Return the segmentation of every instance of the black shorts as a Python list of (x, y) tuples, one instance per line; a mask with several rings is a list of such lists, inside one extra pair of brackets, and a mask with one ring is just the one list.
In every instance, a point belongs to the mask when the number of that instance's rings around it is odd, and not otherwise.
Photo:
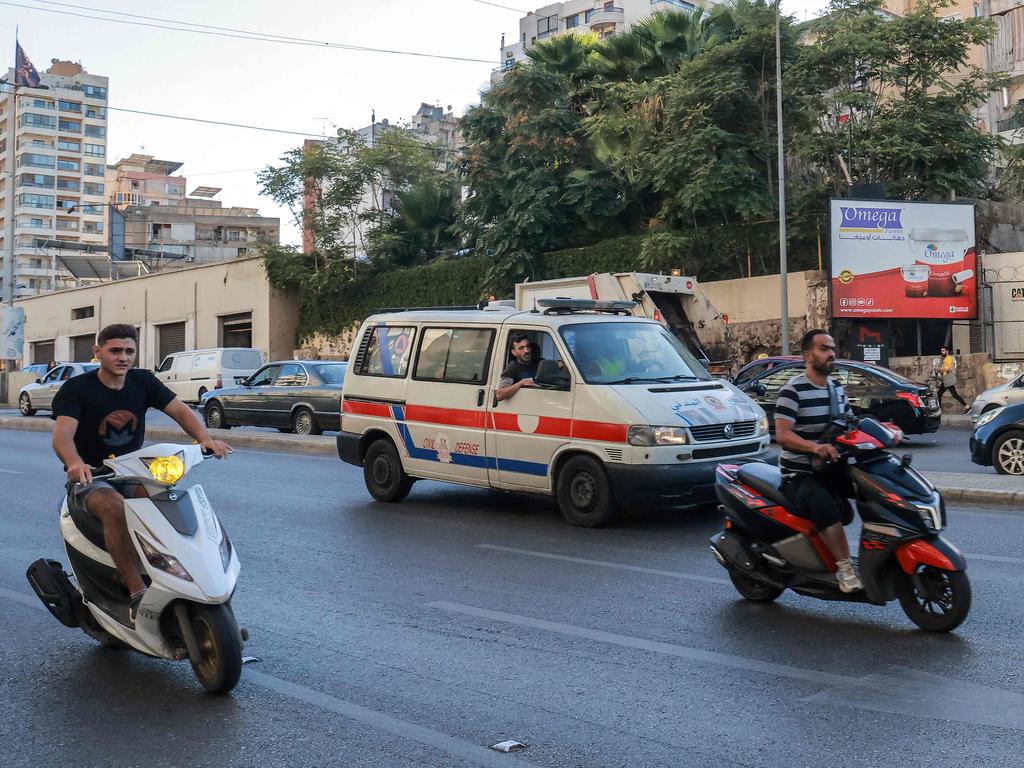
[(850, 521), (852, 511), (847, 500), (833, 492), (823, 479), (811, 474), (797, 474), (786, 479), (782, 487), (782, 492), (789, 501), (792, 511), (797, 515), (813, 522), (816, 529), (820, 531), (837, 523), (843, 524)]

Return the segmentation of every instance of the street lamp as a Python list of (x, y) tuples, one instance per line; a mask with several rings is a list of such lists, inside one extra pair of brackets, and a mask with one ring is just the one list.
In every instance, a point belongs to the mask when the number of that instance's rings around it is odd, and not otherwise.
[(790, 352), (788, 304), (788, 282), (786, 228), (785, 177), (783, 127), (783, 117), (781, 47), (781, 0), (776, 0), (775, 7), (777, 121), (778, 159), (780, 268), (781, 312), (781, 353), (787, 356)]

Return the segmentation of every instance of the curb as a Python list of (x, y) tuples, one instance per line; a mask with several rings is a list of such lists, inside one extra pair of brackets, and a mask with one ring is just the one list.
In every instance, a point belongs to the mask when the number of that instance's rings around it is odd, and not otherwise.
[[(335, 437), (313, 436), (301, 437), (286, 435), (279, 436), (247, 434), (226, 430), (210, 429), (209, 434), (228, 443), (234, 448), (248, 448), (261, 450), (338, 457)], [(40, 432), (52, 432), (54, 421), (47, 419), (0, 418), (0, 429)], [(173, 428), (156, 427), (146, 429), (146, 440), (169, 440), (177, 442), (184, 440), (192, 440), (183, 431)]]
[(951, 502), (991, 504), (1005, 505), (1010, 504), (1018, 504), (1024, 506), (1024, 491), (960, 488), (952, 488), (936, 486), (937, 490), (941, 493), (947, 504)]

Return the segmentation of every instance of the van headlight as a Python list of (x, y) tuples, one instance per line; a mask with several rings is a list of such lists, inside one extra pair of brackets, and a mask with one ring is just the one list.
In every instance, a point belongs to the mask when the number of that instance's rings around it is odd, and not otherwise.
[(687, 432), (685, 428), (664, 426), (635, 425), (629, 428), (627, 439), (629, 445), (645, 447), (660, 445), (682, 445), (688, 442)]
[(999, 415), (1005, 406), (994, 409), (982, 414), (976, 423), (975, 428), (981, 427), (995, 419), (997, 415)]
[(760, 435), (769, 434), (769, 421), (767, 415), (762, 415), (758, 422), (758, 432)]
[(185, 472), (185, 467), (182, 454), (173, 455), (143, 460), (154, 479), (161, 484), (172, 485), (180, 481)]

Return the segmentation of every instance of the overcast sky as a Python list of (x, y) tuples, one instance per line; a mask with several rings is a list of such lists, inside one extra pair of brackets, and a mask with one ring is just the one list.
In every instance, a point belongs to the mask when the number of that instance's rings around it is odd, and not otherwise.
[[(41, 73), (55, 57), (79, 62), (91, 73), (110, 77), (109, 106), (262, 126), (319, 135), (336, 127), (358, 128), (369, 124), (371, 111), (394, 122), (410, 118), (422, 101), (452, 107), (459, 116), (477, 100), (498, 60), (502, 33), (516, 39), (520, 13), (471, 0), (251, 0), (213, 3), (208, 0), (68, 0), (65, 4), (15, 0), (16, 6), (0, 1), (0, 54), (13, 66), (15, 26), (20, 26), (20, 43)], [(262, 214), (282, 217), (282, 242), (301, 240), (287, 213), (259, 194), (254, 170), (276, 161), (287, 150), (302, 143), (302, 137), (113, 112), (108, 115), (108, 164), (137, 151), (182, 163), (190, 191), (200, 184), (224, 188), (219, 198), (225, 204), (260, 208)], [(100, 10), (337, 43), (488, 60), (478, 63), (247, 40), (85, 18), (64, 13), (117, 18)], [(783, 10), (804, 20), (826, 5), (820, 0), (786, 0)], [(514, 0), (493, 0), (499, 4), (529, 10), (533, 5)], [(122, 18), (129, 22), (174, 26), (165, 22)]]

